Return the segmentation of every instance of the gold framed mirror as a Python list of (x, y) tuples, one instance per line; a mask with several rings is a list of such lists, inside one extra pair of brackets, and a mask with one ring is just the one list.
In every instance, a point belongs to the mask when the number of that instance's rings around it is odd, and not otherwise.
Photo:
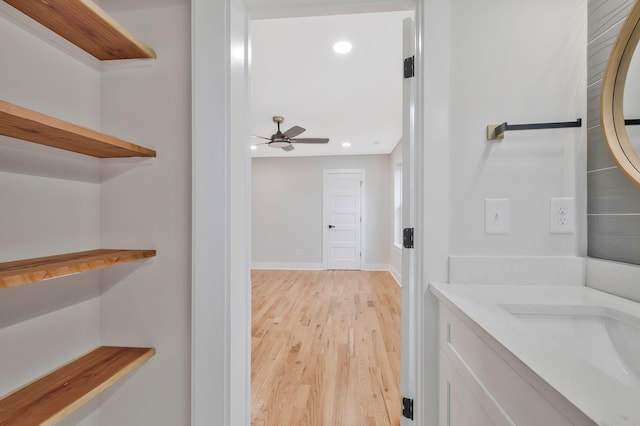
[[(618, 165), (619, 169), (631, 180), (640, 187), (640, 157), (634, 148), (626, 127), (624, 111), (624, 95), (627, 78), (634, 54), (640, 38), (640, 0), (636, 0), (629, 13), (618, 35), (608, 60), (603, 78), (600, 102), (600, 115), (602, 131), (610, 153)], [(640, 58), (640, 51), (636, 60)], [(636, 77), (640, 79), (640, 74)]]

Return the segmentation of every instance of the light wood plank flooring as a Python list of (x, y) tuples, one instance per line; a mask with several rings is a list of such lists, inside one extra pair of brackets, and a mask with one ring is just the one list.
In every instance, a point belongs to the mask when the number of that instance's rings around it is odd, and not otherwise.
[(252, 273), (253, 288), (252, 299), (252, 426), (336, 426), (399, 425), (401, 396), (399, 389), (400, 375), (401, 295), (400, 288), (389, 273), (357, 271), (278, 271), (256, 270)]

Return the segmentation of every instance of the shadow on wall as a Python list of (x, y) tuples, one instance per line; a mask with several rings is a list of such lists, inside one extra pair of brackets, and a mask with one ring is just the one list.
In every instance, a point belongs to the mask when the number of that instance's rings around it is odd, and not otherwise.
[(0, 328), (2, 328), (28, 320), (96, 297), (100, 294), (100, 271), (93, 271), (85, 273), (7, 288), (0, 289)]
[(88, 300), (97, 297), (111, 289), (139, 268), (144, 265), (144, 262), (137, 262), (129, 264), (118, 265), (105, 270), (96, 270), (9, 288), (0, 288), (0, 329), (62, 309)]

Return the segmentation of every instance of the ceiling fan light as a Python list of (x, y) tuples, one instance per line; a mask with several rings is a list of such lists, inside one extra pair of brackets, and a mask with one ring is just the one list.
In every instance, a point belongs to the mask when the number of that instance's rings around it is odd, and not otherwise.
[(290, 142), (288, 141), (280, 140), (276, 140), (271, 142), (270, 142), (267, 144), (271, 147), (278, 148), (282, 148), (288, 146), (290, 146)]
[(350, 142), (343, 142), (342, 145), (342, 147), (347, 148), (348, 148), (352, 145), (351, 144)]

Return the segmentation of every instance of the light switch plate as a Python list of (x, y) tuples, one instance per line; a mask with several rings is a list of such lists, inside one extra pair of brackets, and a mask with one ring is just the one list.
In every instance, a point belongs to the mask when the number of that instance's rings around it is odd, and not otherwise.
[(510, 229), (509, 199), (485, 199), (485, 234), (508, 234)]

